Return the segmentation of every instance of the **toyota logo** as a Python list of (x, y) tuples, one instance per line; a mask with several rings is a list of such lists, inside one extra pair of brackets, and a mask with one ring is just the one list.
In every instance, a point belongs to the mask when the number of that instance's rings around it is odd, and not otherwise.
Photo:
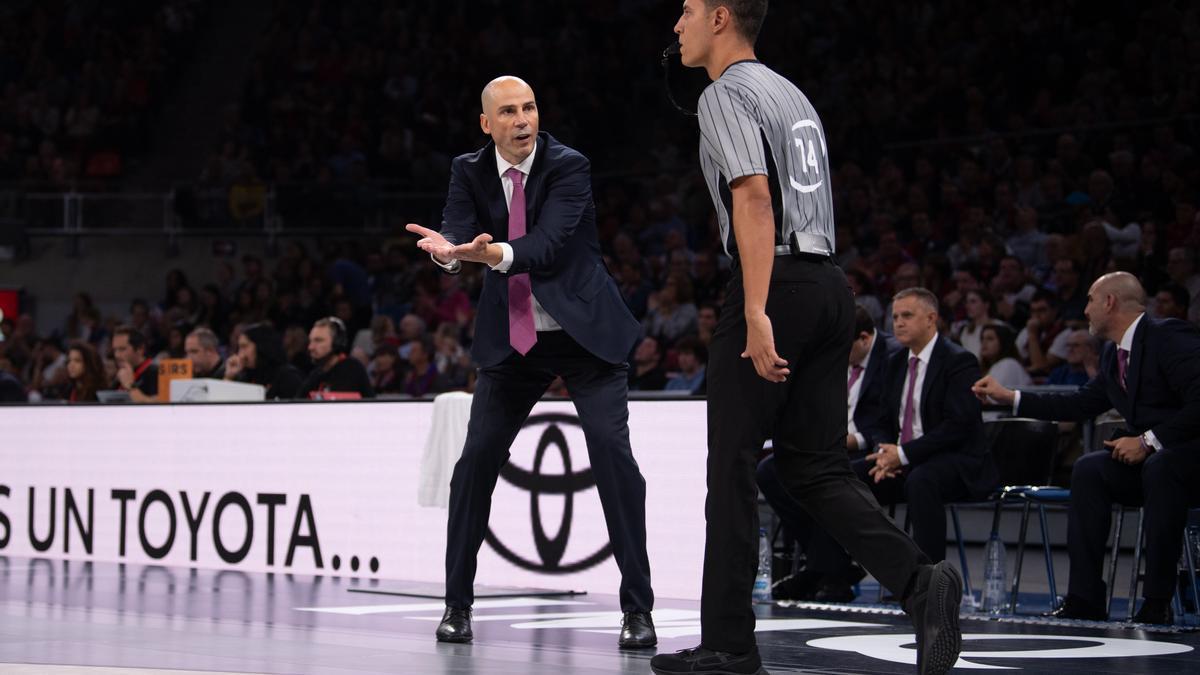
[[(581, 559), (569, 562), (563, 560), (571, 532), (576, 495), (595, 488), (596, 482), (590, 466), (575, 472), (572, 467), (571, 455), (563, 427), (581, 427), (576, 415), (553, 413), (530, 415), (523, 428), (546, 425), (537, 443), (531, 469), (527, 470), (509, 461), (500, 469), (499, 477), (511, 485), (530, 494), (530, 521), (537, 560), (526, 559), (501, 542), (489, 525), (485, 540), (501, 557), (520, 568), (545, 574), (570, 574), (588, 569), (602, 562), (612, 554), (611, 542), (606, 541), (601, 548)], [(561, 520), (555, 536), (550, 537), (543, 526), (540, 499), (544, 496), (562, 496), (563, 502)], [(561, 474), (543, 474), (542, 469), (546, 456), (549, 451), (557, 452), (563, 466)]]

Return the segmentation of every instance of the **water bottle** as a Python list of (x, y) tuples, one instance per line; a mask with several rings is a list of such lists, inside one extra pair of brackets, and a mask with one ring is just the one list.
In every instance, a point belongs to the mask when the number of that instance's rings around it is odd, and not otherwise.
[(772, 602), (772, 574), (771, 570), (772, 562), (772, 551), (765, 529), (760, 529), (759, 544), (759, 555), (758, 570), (753, 589), (752, 597), (754, 602), (768, 603)]
[(992, 533), (985, 550), (985, 565), (984, 588), (982, 602), (984, 612), (995, 615), (1004, 613), (1008, 611), (1006, 573), (1006, 553), (1004, 544), (998, 533)]

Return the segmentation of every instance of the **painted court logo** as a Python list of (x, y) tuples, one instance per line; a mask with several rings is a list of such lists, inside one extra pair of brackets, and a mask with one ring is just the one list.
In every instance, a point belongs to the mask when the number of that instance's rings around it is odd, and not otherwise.
[[(529, 522), (531, 526), (533, 543), (537, 559), (527, 559), (501, 541), (490, 526), (484, 539), (502, 558), (523, 569), (546, 574), (570, 574), (591, 568), (607, 559), (612, 553), (611, 542), (606, 542), (592, 553), (576, 560), (564, 560), (572, 532), (572, 522), (576, 512), (576, 495), (595, 489), (596, 480), (590, 467), (577, 470), (573, 469), (570, 449), (562, 427), (580, 427), (578, 417), (570, 414), (548, 413), (530, 416), (525, 422), (524, 430), (532, 430), (544, 425), (536, 445), (531, 469), (523, 468), (510, 461), (501, 468), (500, 478), (519, 490), (528, 493), (530, 502)], [(559, 497), (563, 498), (560, 521), (553, 536), (549, 535), (543, 521), (542, 497)], [(554, 452), (561, 459), (562, 473), (542, 473), (549, 452)]]
[[(1002, 660), (1125, 658), (1164, 656), (1192, 651), (1190, 646), (1156, 641), (1072, 635), (1008, 635), (992, 633), (963, 634), (964, 649), (954, 667), (964, 669), (1018, 669), (1020, 667), (977, 662), (976, 659), (989, 661)], [(809, 640), (808, 646), (839, 651), (855, 652), (864, 656), (896, 663), (916, 665), (915, 637), (911, 634), (881, 634), (877, 635), (850, 635)]]

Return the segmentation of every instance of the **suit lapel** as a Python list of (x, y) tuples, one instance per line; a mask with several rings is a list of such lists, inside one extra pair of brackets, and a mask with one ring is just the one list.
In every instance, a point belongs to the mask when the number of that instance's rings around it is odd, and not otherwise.
[(906, 383), (907, 373), (907, 358), (908, 350), (905, 349), (896, 353), (890, 360), (888, 367), (884, 371), (884, 376), (888, 378), (885, 404), (887, 412), (886, 416), (888, 423), (887, 428), (892, 429), (897, 439), (901, 428), (901, 421), (900, 416)]
[(1139, 386), (1147, 331), (1150, 320), (1149, 316), (1144, 316), (1135, 332), (1132, 346), (1127, 367), (1126, 379), (1130, 411), (1135, 413), (1135, 407)]
[(933, 383), (944, 364), (947, 349), (939, 335), (930, 356), (930, 361), (927, 366), (922, 386), (920, 410), (923, 426), (929, 424), (928, 409), (928, 404)]
[(525, 183), (526, 211), (526, 226), (528, 232), (537, 227), (535, 213), (537, 204), (544, 186), (546, 155), (549, 144), (552, 140), (550, 136), (544, 132), (538, 134), (538, 139), (535, 156)]
[(496, 241), (508, 241), (508, 209), (501, 180), (497, 169), (495, 144), (489, 144), (480, 163), (482, 173), (481, 178), (490, 217), (492, 221), (492, 235)]
[(888, 358), (886, 342), (882, 333), (877, 332), (875, 342), (872, 347), (868, 367), (862, 376), (862, 384), (860, 388), (860, 392), (865, 392), (880, 372), (886, 372), (888, 366), (887, 361)]
[(1129, 408), (1127, 404), (1128, 400), (1128, 392), (1120, 385), (1119, 370), (1116, 357), (1117, 351), (1117, 343), (1108, 342), (1102, 355), (1100, 367), (1106, 378), (1106, 390), (1115, 409), (1128, 419)]

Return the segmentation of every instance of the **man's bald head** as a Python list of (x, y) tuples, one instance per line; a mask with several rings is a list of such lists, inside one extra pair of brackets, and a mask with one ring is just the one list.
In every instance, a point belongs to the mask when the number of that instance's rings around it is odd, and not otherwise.
[(1145, 311), (1146, 301), (1146, 293), (1138, 279), (1133, 275), (1126, 272), (1113, 272), (1102, 276), (1093, 283), (1088, 293), (1088, 302), (1085, 309), (1089, 330), (1093, 335), (1114, 341), (1119, 341), (1130, 324)]
[(508, 75), (504, 75), (494, 79), (485, 86), (481, 93), (481, 106), (483, 114), (488, 115), (492, 114), (497, 100), (503, 97), (503, 94), (527, 94), (530, 99), (534, 98), (532, 89), (529, 84), (519, 77)]
[(1139, 312), (1144, 311), (1146, 304), (1146, 293), (1139, 280), (1133, 275), (1127, 272), (1113, 272), (1102, 276), (1094, 282), (1091, 292), (1099, 296), (1112, 295), (1117, 301), (1120, 307), (1125, 310)]

